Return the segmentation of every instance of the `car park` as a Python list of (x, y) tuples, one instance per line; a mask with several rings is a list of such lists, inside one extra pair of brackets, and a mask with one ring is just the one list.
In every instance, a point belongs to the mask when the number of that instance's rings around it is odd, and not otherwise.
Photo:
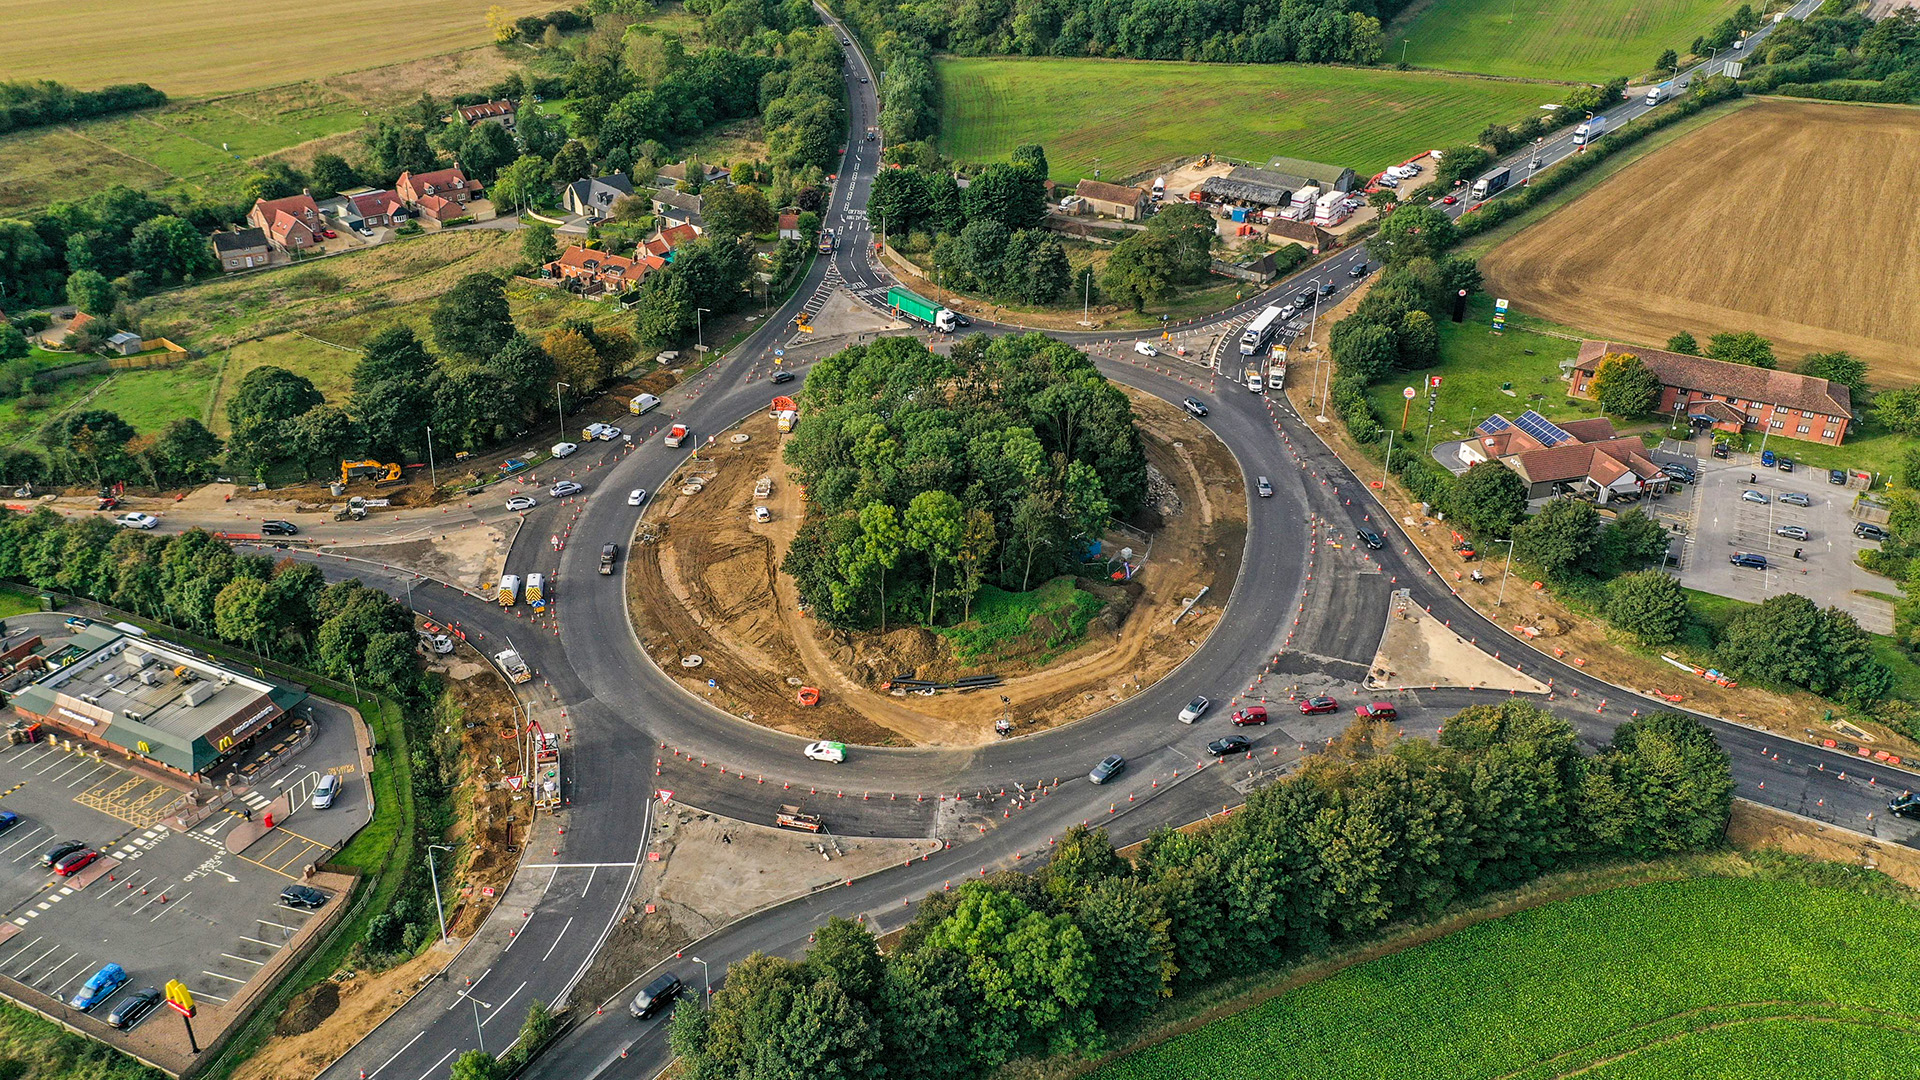
[(1763, 570), (1767, 569), (1768, 565), (1766, 558), (1761, 555), (1753, 553), (1736, 553), (1729, 557), (1731, 565), (1738, 567)]
[(1268, 713), (1265, 705), (1250, 705), (1242, 709), (1235, 711), (1230, 718), (1232, 724), (1236, 726), (1264, 726), (1268, 720)]
[(1333, 697), (1321, 695), (1312, 697), (1302, 701), (1299, 706), (1300, 712), (1304, 715), (1313, 715), (1337, 712), (1340, 706)]
[(302, 884), (292, 884), (283, 889), (280, 895), (280, 901), (288, 907), (315, 910), (324, 905), (329, 898), (327, 894), (315, 888)]
[(847, 749), (843, 743), (828, 741), (817, 741), (807, 745), (803, 751), (804, 756), (811, 760), (837, 764), (845, 762)]
[(774, 372), (771, 377), (771, 383), (777, 385), (786, 383), (794, 380), (795, 376), (793, 372), (782, 369)]
[(261, 531), (263, 535), (297, 535), (299, 530), (296, 525), (288, 521), (276, 519), (272, 519), (261, 522)]
[(1208, 407), (1203, 403), (1192, 397), (1186, 397), (1182, 403), (1187, 412), (1196, 417), (1206, 417), (1209, 412)]
[(43, 852), (40, 860), (42, 867), (51, 867), (65, 857), (75, 852), (83, 850), (88, 846), (82, 841), (66, 840), (55, 844)]
[(1357, 529), (1356, 534), (1357, 538), (1368, 547), (1375, 550), (1381, 550), (1384, 545), (1384, 539), (1381, 535), (1365, 529)]
[(1191, 724), (1197, 721), (1211, 706), (1211, 700), (1204, 696), (1196, 696), (1182, 709), (1178, 715), (1179, 720), (1183, 723)]
[(1775, 534), (1788, 539), (1804, 542), (1810, 539), (1810, 534), (1805, 528), (1795, 525), (1782, 525), (1775, 528)]
[(1238, 735), (1230, 735), (1216, 740), (1208, 744), (1207, 751), (1211, 756), (1219, 757), (1224, 755), (1247, 752), (1251, 746), (1251, 742), (1246, 737)]
[(59, 876), (68, 877), (90, 865), (100, 857), (100, 851), (90, 848), (83, 848), (63, 856), (52, 865), (53, 873)]
[(1375, 701), (1357, 707), (1355, 711), (1359, 718), (1369, 720), (1392, 720), (1397, 718), (1397, 708), (1390, 703), (1382, 701)]
[(1859, 538), (1872, 541), (1883, 541), (1889, 538), (1890, 534), (1886, 529), (1879, 525), (1867, 522), (1857, 522), (1853, 528), (1853, 535)]
[(129, 977), (122, 967), (115, 963), (108, 963), (96, 972), (74, 995), (68, 1003), (71, 1007), (87, 1012), (109, 998), (128, 981)]
[(110, 1026), (122, 1030), (130, 1030), (155, 1009), (163, 999), (163, 994), (157, 987), (147, 987), (125, 998), (108, 1014), (107, 1021)]
[(314, 789), (311, 799), (312, 808), (318, 810), (328, 809), (332, 806), (341, 789), (340, 777), (335, 774), (326, 774)]
[(1273, 496), (1273, 488), (1268, 478), (1264, 476), (1258, 477), (1256, 488), (1258, 496), (1262, 498), (1267, 498)]
[(1742, 501), (1763, 505), (1769, 504), (1770, 500), (1768, 496), (1756, 490), (1748, 489), (1743, 492), (1741, 496)]
[(560, 481), (552, 486), (549, 490), (550, 497), (557, 498), (562, 498), (580, 493), (583, 489), (582, 485), (572, 481)]
[(156, 528), (159, 522), (155, 515), (139, 512), (132, 512), (120, 516), (114, 520), (118, 525), (125, 528), (150, 529)]
[(630, 491), (627, 501), (628, 506), (641, 506), (645, 500), (647, 492), (645, 488), (637, 488)]
[(533, 509), (537, 504), (537, 500), (533, 497), (525, 495), (518, 495), (509, 498), (506, 502), (506, 508), (515, 512), (521, 512)]
[(1828, 473), (1828, 479), (1829, 483), (1837, 486), (1844, 486), (1847, 482), (1847, 475), (1845, 471), (1841, 469), (1830, 469)]
[(629, 1007), (630, 1014), (637, 1019), (646, 1019), (671, 1004), (683, 990), (683, 982), (673, 973), (665, 973), (648, 983), (635, 997)]
[(1779, 497), (1780, 504), (1806, 508), (1812, 506), (1810, 496), (1800, 492), (1789, 492)]
[(1097, 764), (1090, 772), (1088, 776), (1089, 781), (1096, 785), (1101, 785), (1124, 770), (1126, 763), (1124, 757), (1117, 755), (1110, 755)]

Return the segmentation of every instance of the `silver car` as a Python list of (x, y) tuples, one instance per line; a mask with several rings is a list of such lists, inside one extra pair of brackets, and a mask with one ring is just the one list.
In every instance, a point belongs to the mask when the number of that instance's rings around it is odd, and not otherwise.
[(1101, 785), (1124, 770), (1126, 763), (1124, 757), (1117, 755), (1111, 755), (1104, 759), (1093, 768), (1088, 775), (1088, 779), (1092, 784)]

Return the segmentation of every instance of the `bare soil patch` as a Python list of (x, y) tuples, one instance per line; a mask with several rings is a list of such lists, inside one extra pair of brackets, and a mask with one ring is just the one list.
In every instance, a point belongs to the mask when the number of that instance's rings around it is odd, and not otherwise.
[[(1920, 224), (1908, 210), (1911, 197), (1906, 179), (1920, 169), (1920, 109), (1764, 100), (1648, 155), (1558, 212), (1499, 246), (1481, 260), (1488, 288), (1530, 314), (1628, 342), (1657, 343), (1684, 329), (1703, 341), (1714, 332), (1752, 330), (1773, 340), (1786, 368), (1807, 352), (1844, 349), (1874, 364), (1875, 382), (1920, 382)], [(1828, 176), (1832, 190), (1846, 193), (1840, 201), (1808, 196), (1807, 176)]]
[[(997, 691), (925, 697), (883, 692), (878, 684), (909, 670), (924, 678), (943, 678), (965, 671), (941, 636), (921, 628), (897, 628), (884, 635), (829, 630), (802, 613), (791, 581), (777, 571), (804, 513), (799, 491), (778, 459), (779, 443), (770, 420), (758, 416), (739, 428), (750, 440), (733, 444), (722, 434), (712, 454), (688, 466), (659, 496), (647, 520), (665, 528), (659, 541), (635, 543), (628, 578), (639, 637), (654, 661), (691, 691), (744, 718), (794, 734), (874, 744), (972, 745), (991, 740), (1004, 693), (1021, 728), (1070, 722), (1123, 700), (1172, 670), (1210, 634), (1235, 580), (1247, 525), (1247, 503), (1239, 467), (1223, 444), (1169, 403), (1131, 393), (1159, 494), (1150, 556), (1134, 580), (1121, 585), (1085, 584), (1110, 605), (1082, 642), (1062, 654), (997, 660), (987, 668), (1007, 680)], [(752, 521), (754, 483), (763, 475), (774, 480), (768, 524)], [(1170, 619), (1203, 586), (1211, 586), (1210, 598), (1175, 628)], [(802, 684), (822, 690), (821, 704), (805, 709), (795, 699)], [(702, 482), (694, 494), (683, 493), (682, 483), (693, 476)], [(699, 667), (684, 667), (683, 658), (698, 655)]]
[(1742, 850), (1769, 848), (1816, 859), (1876, 869), (1911, 888), (1920, 888), (1920, 853), (1900, 844), (1878, 841), (1847, 830), (1830, 828), (1775, 809), (1736, 798), (1727, 834), (1729, 844)]

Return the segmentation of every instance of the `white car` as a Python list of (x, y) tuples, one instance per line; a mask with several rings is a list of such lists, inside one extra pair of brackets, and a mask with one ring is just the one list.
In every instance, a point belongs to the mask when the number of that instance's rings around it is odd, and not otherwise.
[(754, 509), (754, 518), (757, 523), (769, 523), (771, 519), (769, 509), (764, 506), (756, 506)]
[(603, 441), (612, 441), (620, 438), (623, 434), (623, 429), (617, 426), (611, 425), (602, 425), (598, 438)]
[(636, 488), (631, 491), (626, 502), (630, 506), (639, 506), (643, 504), (647, 493), (645, 488)]
[(572, 481), (560, 481), (551, 487), (549, 493), (552, 498), (561, 498), (580, 493), (583, 489), (582, 485)]
[(313, 792), (311, 800), (312, 809), (327, 809), (332, 806), (341, 788), (340, 776), (333, 774), (328, 774), (323, 777)]
[(1139, 354), (1144, 356), (1153, 357), (1159, 355), (1157, 350), (1151, 343), (1144, 341), (1137, 341), (1134, 346), (1134, 351)]
[(116, 523), (122, 527), (141, 529), (154, 529), (159, 523), (159, 519), (153, 515), (140, 512), (130, 512), (114, 519)]
[(803, 751), (805, 756), (813, 760), (831, 763), (844, 763), (846, 756), (846, 748), (844, 744), (837, 742), (822, 741), (809, 744)]
[(1181, 711), (1178, 718), (1182, 723), (1193, 724), (1210, 708), (1211, 700), (1204, 696), (1195, 696)]
[(525, 495), (516, 495), (506, 500), (506, 508), (514, 512), (521, 512), (533, 509), (537, 505), (537, 501), (534, 497)]

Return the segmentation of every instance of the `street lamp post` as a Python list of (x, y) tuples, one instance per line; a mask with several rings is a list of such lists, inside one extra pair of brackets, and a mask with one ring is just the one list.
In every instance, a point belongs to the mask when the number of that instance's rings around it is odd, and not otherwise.
[(1309, 349), (1313, 349), (1316, 338), (1318, 302), (1320, 298), (1320, 286), (1331, 279), (1315, 278), (1308, 283), (1314, 287), (1315, 291), (1312, 308), (1312, 314), (1309, 325)]
[(561, 393), (562, 388), (571, 388), (571, 384), (563, 382), (556, 382), (556, 405), (559, 416), (559, 441), (566, 442), (566, 429), (564, 421), (564, 408)]
[(428, 848), (430, 867), (430, 878), (432, 882), (443, 942), (448, 941), (448, 934), (444, 918), (444, 911), (437, 882), (437, 870), (434, 862), (433, 853), (435, 849), (449, 850), (450, 854), (454, 850), (451, 846), (438, 844), (429, 844)]
[(698, 956), (691, 957), (691, 959), (703, 967), (703, 985), (704, 989), (703, 1006), (709, 1002), (712, 995), (708, 963)]
[[(480, 1009), (483, 1003), (469, 994), (469, 998), (472, 1002), (476, 1027), (476, 1034), (480, 1044), (480, 1049), (484, 1054), (484, 1035), (480, 1018)], [(491, 1004), (485, 1007), (491, 1009)]]
[(696, 327), (697, 331), (696, 352), (704, 352), (703, 341), (703, 322), (701, 318), (702, 313), (709, 313), (711, 309), (700, 307), (696, 307)]
[(1504, 605), (1504, 592), (1510, 576), (1514, 542), (1510, 539), (1492, 541), (1496, 543), (1504, 543), (1508, 545), (1509, 551), (1499, 595), (1496, 601), (1496, 608)]
[(427, 437), (427, 446), (429, 455), (430, 477), (430, 486), (437, 491), (437, 469), (435, 464), (432, 440), (432, 429), (429, 424), (425, 429)]

